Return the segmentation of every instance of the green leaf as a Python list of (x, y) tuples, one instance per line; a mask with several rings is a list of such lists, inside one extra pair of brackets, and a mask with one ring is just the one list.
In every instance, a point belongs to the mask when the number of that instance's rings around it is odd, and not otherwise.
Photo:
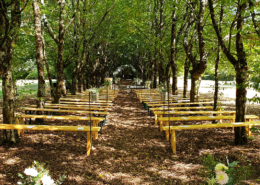
[(228, 166), (232, 168), (236, 166), (239, 162), (237, 161), (233, 161), (233, 162), (228, 165)]

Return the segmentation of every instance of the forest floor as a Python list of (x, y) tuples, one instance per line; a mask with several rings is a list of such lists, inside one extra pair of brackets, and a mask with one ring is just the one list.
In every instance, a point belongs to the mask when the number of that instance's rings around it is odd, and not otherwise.
[[(110, 184), (115, 185), (124, 184), (128, 185), (139, 184), (151, 184), (155, 185), (168, 184), (178, 185), (185, 184), (204, 184), (205, 176), (204, 170), (201, 159), (209, 154), (215, 155), (215, 159), (225, 163), (227, 155), (230, 162), (235, 161), (239, 161), (240, 166), (250, 165), (254, 172), (253, 176), (249, 178), (251, 183), (256, 185), (260, 176), (260, 136), (253, 132), (254, 139), (244, 146), (235, 146), (233, 142), (234, 140), (234, 134), (231, 129), (205, 129), (193, 131), (185, 131), (177, 137), (177, 154), (173, 155), (170, 150), (169, 142), (165, 139), (165, 134), (159, 130), (158, 125), (154, 125), (154, 117), (149, 115), (137, 98), (134, 92), (128, 94), (121, 88), (115, 101), (112, 110), (97, 140), (93, 141), (93, 145), (90, 156), (86, 156), (86, 136), (79, 132), (25, 131), (20, 143), (11, 146), (5, 145), (0, 145), (0, 185), (11, 184), (16, 184), (19, 180), (18, 173), (23, 173), (24, 169), (32, 165), (33, 161), (44, 163), (49, 166), (50, 173), (53, 179), (57, 179), (63, 174), (67, 175), (63, 185), (93, 185)], [(77, 121), (53, 120), (51, 121), (45, 121), (45, 124), (52, 125), (73, 125), (77, 126), (87, 124), (82, 121)], [(259, 105), (250, 105), (248, 108), (248, 114), (260, 115), (260, 110)], [(189, 124), (196, 124), (207, 123), (205, 122), (189, 122)], [(23, 103), (32, 103), (36, 100), (27, 100)], [(234, 101), (228, 105), (234, 108)], [(127, 81), (122, 81), (125, 86)], [(2, 138), (2, 132), (0, 132), (0, 138)]]

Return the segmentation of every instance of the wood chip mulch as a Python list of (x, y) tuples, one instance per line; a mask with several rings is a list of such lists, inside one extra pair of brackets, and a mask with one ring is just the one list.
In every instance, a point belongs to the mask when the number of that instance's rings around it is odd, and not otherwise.
[[(255, 133), (252, 135), (257, 138), (249, 142), (246, 146), (235, 146), (233, 142), (234, 138), (234, 134), (231, 129), (206, 129), (182, 132), (177, 138), (177, 154), (173, 155), (170, 149), (169, 141), (167, 141), (163, 132), (160, 132), (158, 125), (154, 125), (154, 117), (149, 115), (137, 98), (134, 92), (127, 94), (124, 89), (120, 89), (118, 96), (115, 100), (112, 112), (109, 115), (106, 123), (99, 134), (99, 138), (94, 141), (90, 156), (86, 156), (86, 139), (85, 134), (73, 132), (26, 131), (21, 138), (21, 142), (13, 146), (0, 145), (0, 185), (11, 184), (17, 184), (19, 178), (17, 173), (23, 173), (24, 169), (32, 165), (33, 160), (43, 163), (49, 166), (50, 173), (53, 179), (57, 180), (61, 174), (66, 174), (66, 179), (63, 185), (94, 185), (109, 184), (116, 185), (124, 184), (128, 185), (149, 184), (154, 185), (169, 184), (195, 184), (204, 184), (205, 178), (203, 175), (203, 166), (200, 158), (209, 154), (213, 154), (215, 158), (224, 162), (227, 155), (230, 162), (235, 161), (239, 161), (241, 165), (251, 165), (255, 173), (249, 178), (249, 182), (253, 180), (253, 184), (257, 184), (255, 180), (260, 178), (260, 136)], [(85, 125), (86, 123), (82, 121), (73, 121), (46, 120), (44, 124), (53, 125)], [(259, 116), (259, 111), (254, 106), (249, 112)], [(189, 122), (188, 124), (198, 124), (198, 122)], [(2, 138), (2, 132), (0, 132), (0, 138)]]

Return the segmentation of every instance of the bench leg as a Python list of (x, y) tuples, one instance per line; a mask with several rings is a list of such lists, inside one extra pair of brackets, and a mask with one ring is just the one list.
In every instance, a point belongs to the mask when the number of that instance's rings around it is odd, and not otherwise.
[[(15, 124), (18, 125), (19, 123), (19, 119), (17, 118), (15, 118)], [(17, 130), (18, 136), (22, 135), (21, 134), (21, 130)]]
[(91, 146), (91, 133), (89, 132), (87, 132), (87, 156), (91, 155), (90, 154)]
[(171, 133), (171, 147), (174, 155), (175, 153), (176, 155), (176, 139), (175, 130), (172, 130)]
[[(165, 132), (167, 141), (169, 141), (169, 131), (167, 129)], [(165, 126), (169, 126), (169, 123), (167, 122), (165, 122)]]
[(157, 114), (155, 114), (155, 125), (157, 125)]
[(249, 126), (246, 126), (246, 132), (248, 137), (252, 136), (251, 135), (251, 131), (250, 128), (251, 130), (251, 125), (247, 125)]
[[(93, 140), (99, 139), (98, 138), (98, 132), (94, 132), (93, 135)], [(95, 127), (99, 126), (98, 125), (97, 121), (93, 121), (93, 126)]]

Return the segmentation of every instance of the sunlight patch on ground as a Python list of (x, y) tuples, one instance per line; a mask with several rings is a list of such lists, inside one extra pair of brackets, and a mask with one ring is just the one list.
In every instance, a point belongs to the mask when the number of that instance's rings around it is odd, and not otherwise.
[(10, 158), (4, 161), (3, 163), (9, 165), (13, 165), (19, 163), (20, 163), (20, 158), (18, 157), (13, 157), (15, 158)]

